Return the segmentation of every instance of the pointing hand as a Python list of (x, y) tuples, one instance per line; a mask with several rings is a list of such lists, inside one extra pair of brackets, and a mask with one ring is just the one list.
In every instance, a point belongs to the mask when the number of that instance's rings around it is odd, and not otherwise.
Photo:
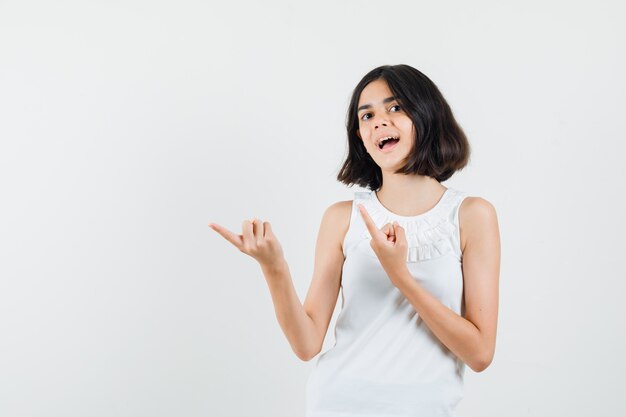
[(408, 250), (408, 245), (404, 229), (395, 222), (392, 224), (388, 223), (379, 230), (363, 205), (359, 204), (358, 208), (369, 232), (372, 237), (370, 244), (381, 263), (381, 264), (390, 277), (394, 276), (405, 269)]
[(270, 267), (278, 265), (285, 260), (281, 245), (276, 237), (273, 233), (269, 222), (263, 222), (255, 218), (251, 221), (245, 219), (242, 224), (242, 234), (238, 235), (215, 223), (209, 223), (209, 226), (242, 252), (252, 257), (260, 263), (262, 267)]

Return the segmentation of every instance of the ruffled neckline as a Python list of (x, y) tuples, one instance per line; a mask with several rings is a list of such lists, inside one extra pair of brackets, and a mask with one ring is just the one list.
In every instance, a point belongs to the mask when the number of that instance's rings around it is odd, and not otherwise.
[[(382, 228), (385, 224), (397, 221), (400, 226), (404, 228), (408, 245), (407, 262), (416, 262), (439, 257), (454, 252), (453, 241), (453, 236), (456, 231), (455, 225), (450, 221), (449, 210), (457, 199), (453, 197), (460, 192), (448, 187), (438, 202), (432, 208), (421, 214), (413, 216), (402, 216), (392, 212), (382, 205), (374, 191), (358, 193), (359, 203), (363, 204), (372, 219), (378, 228)], [(372, 239), (363, 222), (362, 239)]]

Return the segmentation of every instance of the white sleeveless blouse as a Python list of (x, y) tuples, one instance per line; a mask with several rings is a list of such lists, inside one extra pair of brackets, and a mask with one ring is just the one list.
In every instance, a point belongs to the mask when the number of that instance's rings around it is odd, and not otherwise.
[(362, 203), (379, 229), (389, 222), (397, 221), (405, 230), (408, 244), (407, 265), (412, 276), (428, 291), (457, 314), (464, 315), (462, 261), (459, 233), (458, 210), (467, 193), (448, 187), (441, 199), (432, 209), (418, 216), (401, 216), (391, 212), (380, 203), (374, 191), (355, 192), (349, 228), (343, 241), (344, 261), (341, 286), (342, 306), (335, 327), (335, 346), (318, 356), (306, 385), (306, 417), (414, 417), (455, 416), (455, 408), (463, 396), (463, 380), (465, 364), (434, 336), (407, 299), (391, 282), (370, 245), (371, 237), (356, 205)]

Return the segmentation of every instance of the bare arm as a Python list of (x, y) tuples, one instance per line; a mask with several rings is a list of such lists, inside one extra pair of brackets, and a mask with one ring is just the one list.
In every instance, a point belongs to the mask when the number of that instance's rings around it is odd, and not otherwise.
[(316, 246), (315, 265), (313, 277), (304, 305), (300, 304), (281, 246), (273, 232), (269, 222), (252, 221), (244, 220), (242, 227), (242, 234), (238, 235), (213, 222), (208, 225), (240, 250), (258, 261), (268, 284), (279, 323), (293, 350), (300, 359), (307, 361), (320, 352), (337, 299), (340, 286), (343, 258), (342, 243), (348, 228), (351, 214), (352, 201), (342, 201), (332, 205), (325, 211), (320, 227)]
[(295, 290), (286, 260), (275, 267), (262, 267), (270, 290), (278, 321), (293, 350), (301, 360), (307, 361), (313, 358), (321, 351), (323, 343), (338, 297), (340, 286), (343, 261), (342, 241), (348, 228), (352, 201), (343, 201), (331, 205), (325, 212), (320, 227), (316, 245), (314, 274), (303, 306)]
[(286, 262), (277, 268), (263, 269), (271, 292), (277, 319), (295, 354), (304, 361), (309, 361), (320, 352), (337, 302), (341, 280), (341, 272), (343, 265), (343, 253), (341, 245), (350, 221), (351, 201), (343, 201), (332, 205), (325, 211), (319, 231), (315, 251), (315, 264), (312, 281), (303, 306), (294, 288), (289, 269)]
[(304, 309), (315, 323), (316, 337), (316, 344), (314, 349), (309, 353), (308, 360), (317, 355), (321, 350), (337, 301), (340, 288), (344, 260), (343, 249), (343, 241), (349, 226), (352, 207), (352, 200), (336, 202), (328, 208), (324, 214), (319, 232), (316, 246), (315, 263), (313, 277), (304, 304)]
[(283, 332), (287, 338), (293, 350), (301, 360), (309, 360), (311, 352), (315, 350), (317, 343), (317, 333), (314, 322), (304, 309), (295, 290), (287, 262), (285, 261), (281, 265), (274, 267), (261, 267), (266, 278), (274, 306), (276, 316)]
[(460, 316), (442, 303), (414, 280), (408, 271), (402, 271), (397, 279), (401, 283), (399, 287), (435, 336), (457, 356), (477, 372), (485, 370), (492, 361), (495, 349), (498, 307), (498, 297), (500, 254), (500, 242), (497, 216), (494, 207), (484, 199), (470, 196), (461, 206), (460, 217), (463, 254), (464, 295), (466, 304), (466, 312), (465, 317)]

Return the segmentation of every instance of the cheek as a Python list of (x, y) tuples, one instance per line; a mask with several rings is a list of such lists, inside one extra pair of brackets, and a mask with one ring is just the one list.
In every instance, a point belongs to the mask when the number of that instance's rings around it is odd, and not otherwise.
[(403, 116), (400, 122), (402, 125), (405, 131), (411, 131), (411, 130), (413, 127), (413, 123), (411, 119), (408, 116), (404, 115)]
[(411, 120), (407, 120), (403, 126), (403, 131), (406, 132), (408, 138), (412, 141), (414, 138), (415, 134), (415, 130), (413, 124)]

